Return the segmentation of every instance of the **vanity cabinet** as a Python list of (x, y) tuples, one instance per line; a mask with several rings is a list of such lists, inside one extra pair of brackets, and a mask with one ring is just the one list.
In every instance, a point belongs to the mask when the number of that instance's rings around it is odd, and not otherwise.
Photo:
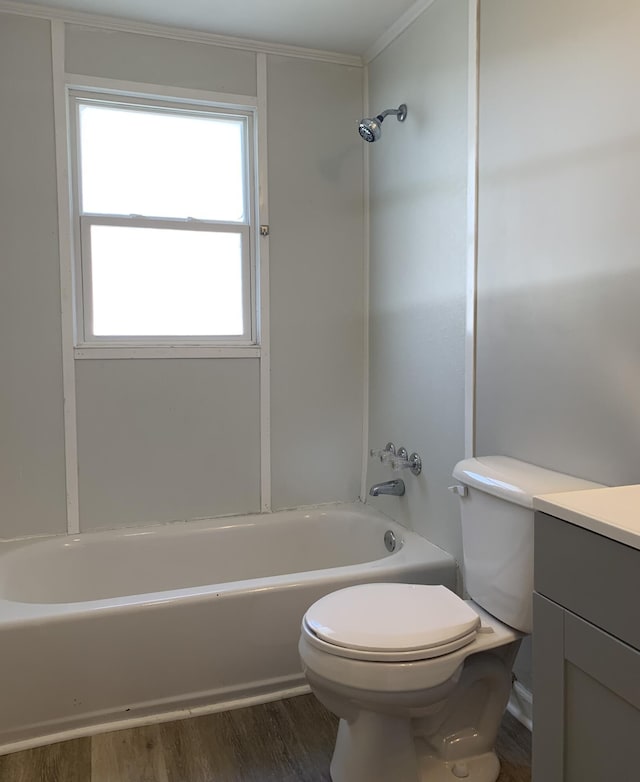
[(533, 724), (533, 782), (629, 782), (640, 779), (640, 550), (537, 511), (535, 532), (533, 670), (534, 703)]

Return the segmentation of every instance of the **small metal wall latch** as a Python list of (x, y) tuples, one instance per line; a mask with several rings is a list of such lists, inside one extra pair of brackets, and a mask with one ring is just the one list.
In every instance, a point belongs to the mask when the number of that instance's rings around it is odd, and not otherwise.
[(262, 224), (261, 226), (260, 224), (260, 236), (265, 237), (269, 236), (270, 232), (270, 226), (266, 224)]

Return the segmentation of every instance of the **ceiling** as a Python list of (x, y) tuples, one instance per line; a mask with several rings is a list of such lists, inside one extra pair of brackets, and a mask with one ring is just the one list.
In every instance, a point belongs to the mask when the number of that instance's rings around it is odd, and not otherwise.
[(235, 0), (141, 0), (19, 0), (25, 3), (123, 18), (137, 21), (185, 28), (276, 43), (361, 55), (409, 8), (414, 4), (414, 0)]

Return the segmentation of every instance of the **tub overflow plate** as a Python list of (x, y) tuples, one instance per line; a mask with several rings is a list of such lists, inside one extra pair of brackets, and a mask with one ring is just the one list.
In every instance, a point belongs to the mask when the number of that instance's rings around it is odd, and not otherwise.
[(384, 542), (386, 549), (391, 552), (395, 551), (397, 544), (395, 535), (393, 531), (389, 530), (385, 532), (384, 538)]

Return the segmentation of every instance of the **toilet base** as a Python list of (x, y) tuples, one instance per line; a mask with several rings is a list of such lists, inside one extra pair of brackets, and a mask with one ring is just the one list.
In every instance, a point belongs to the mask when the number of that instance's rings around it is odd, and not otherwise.
[(455, 782), (460, 779), (470, 782), (497, 782), (501, 766), (493, 749), (500, 722), (509, 697), (511, 668), (520, 641), (493, 649), (491, 653), (477, 654), (467, 658), (453, 690), (440, 700), (433, 697), (435, 690), (423, 691), (420, 705), (405, 706), (396, 702), (386, 703), (373, 697), (361, 698), (359, 704), (347, 697), (341, 698), (324, 687), (307, 671), (312, 688), (324, 703), (341, 717), (331, 768), (332, 782)]
[(399, 717), (361, 712), (355, 722), (349, 723), (345, 719), (340, 720), (337, 739), (330, 769), (332, 782), (425, 782), (456, 782), (461, 779), (470, 782), (496, 782), (500, 772), (500, 763), (495, 753), (491, 751), (459, 760), (446, 761), (431, 754), (425, 742), (412, 735), (411, 720)]
[(459, 782), (459, 780), (470, 782), (496, 782), (500, 773), (500, 762), (494, 752), (488, 752), (478, 756), (467, 758), (463, 761), (443, 763), (440, 759), (432, 757), (424, 758), (420, 765), (420, 775), (417, 779), (421, 782)]
[(332, 782), (414, 782), (419, 781), (417, 756), (409, 719), (361, 711), (356, 720), (350, 723), (341, 718), (330, 770)]

